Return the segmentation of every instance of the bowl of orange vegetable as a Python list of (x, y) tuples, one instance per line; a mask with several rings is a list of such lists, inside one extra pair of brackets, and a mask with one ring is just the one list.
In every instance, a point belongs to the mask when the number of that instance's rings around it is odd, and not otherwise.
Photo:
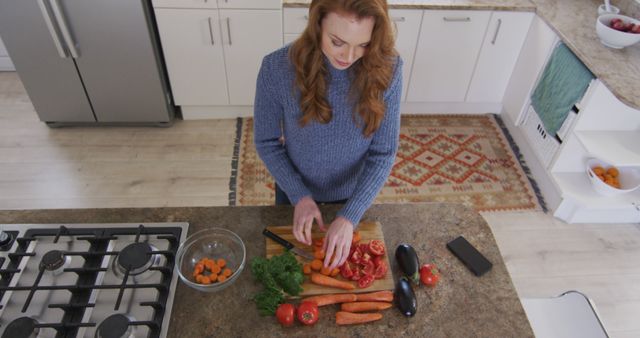
[(640, 187), (640, 173), (637, 168), (629, 167), (617, 167), (601, 160), (593, 158), (587, 160), (587, 166), (586, 170), (592, 186), (597, 193), (606, 196), (612, 196), (630, 192)]
[(176, 256), (176, 264), (179, 276), (183, 283), (197, 290), (208, 292), (220, 291), (234, 283), (244, 268), (246, 257), (246, 248), (241, 238), (232, 231), (221, 228), (208, 228), (191, 234), (179, 247)]

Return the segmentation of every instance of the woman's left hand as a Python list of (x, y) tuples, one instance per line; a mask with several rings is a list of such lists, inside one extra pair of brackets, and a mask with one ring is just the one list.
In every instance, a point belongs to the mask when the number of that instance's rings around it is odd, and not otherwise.
[(349, 256), (350, 248), (353, 236), (354, 226), (349, 220), (339, 215), (331, 224), (326, 234), (323, 248), (326, 254), (324, 262), (324, 266), (329, 268), (331, 270), (343, 264)]

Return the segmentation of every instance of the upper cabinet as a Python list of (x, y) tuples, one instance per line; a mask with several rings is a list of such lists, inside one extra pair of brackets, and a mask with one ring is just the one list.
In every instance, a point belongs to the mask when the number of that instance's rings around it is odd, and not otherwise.
[(527, 12), (493, 12), (482, 46), (481, 50), (466, 98), (466, 102), (502, 102), (505, 91), (533, 19), (535, 13)]
[(482, 44), (483, 38), (491, 15), (491, 11), (469, 11), (457, 10), (453, 11), (441, 10), (425, 10), (414, 62), (413, 69), (407, 95), (407, 101), (414, 102), (464, 102)]

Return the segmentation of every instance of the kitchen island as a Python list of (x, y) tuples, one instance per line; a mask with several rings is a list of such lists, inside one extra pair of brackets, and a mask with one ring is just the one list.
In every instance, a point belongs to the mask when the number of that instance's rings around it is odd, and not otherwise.
[[(281, 328), (274, 317), (260, 317), (251, 297), (262, 288), (254, 279), (247, 265), (235, 284), (218, 293), (204, 293), (194, 290), (179, 282), (175, 295), (168, 337), (245, 337), (312, 336), (335, 337), (349, 336), (378, 337), (412, 336), (423, 337), (534, 337), (531, 329), (490, 229), (482, 217), (472, 209), (456, 204), (429, 203), (425, 204), (393, 204), (373, 205), (362, 219), (381, 222), (387, 247), (393, 252), (398, 243), (409, 243), (414, 246), (422, 263), (434, 263), (441, 271), (441, 280), (435, 288), (417, 287), (415, 291), (418, 301), (418, 311), (414, 318), (403, 317), (395, 308), (383, 311), (383, 320), (367, 324), (343, 327), (335, 325), (336, 306), (321, 307), (319, 323), (312, 327), (304, 327), (298, 324), (288, 328)], [(74, 223), (171, 222), (185, 221), (190, 223), (189, 234), (208, 227), (221, 227), (233, 230), (244, 240), (247, 251), (247, 264), (255, 257), (265, 255), (265, 240), (260, 232), (265, 225), (291, 225), (293, 208), (282, 206), (264, 206), (260, 207), (221, 207), (113, 209), (40, 210), (0, 211), (0, 223)], [(474, 276), (446, 249), (445, 243), (462, 234), (493, 263), (493, 269), (481, 278)], [(339, 206), (321, 206), (325, 219), (332, 219)], [(397, 265), (392, 259), (391, 270), (396, 279), (399, 274)]]

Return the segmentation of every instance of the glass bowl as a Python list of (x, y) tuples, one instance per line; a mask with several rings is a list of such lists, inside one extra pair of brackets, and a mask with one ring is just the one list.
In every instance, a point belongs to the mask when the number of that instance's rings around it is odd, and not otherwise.
[[(179, 247), (176, 256), (176, 263), (179, 276), (183, 283), (196, 290), (208, 292), (214, 292), (219, 291), (233, 284), (241, 273), (245, 266), (246, 254), (246, 248), (241, 238), (236, 234), (229, 230), (221, 228), (210, 228), (198, 231), (189, 236)], [(193, 275), (196, 264), (203, 258), (207, 258), (217, 260), (221, 258), (226, 261), (225, 267), (231, 269), (232, 273), (225, 281), (208, 284), (204, 284), (198, 283)], [(203, 274), (209, 274), (208, 270)]]

